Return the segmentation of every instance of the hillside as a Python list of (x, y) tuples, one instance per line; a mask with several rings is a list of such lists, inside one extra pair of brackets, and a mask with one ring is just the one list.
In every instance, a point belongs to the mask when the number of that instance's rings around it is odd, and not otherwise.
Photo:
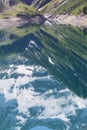
[(53, 0), (19, 0), (29, 5), (33, 5), (37, 8), (39, 8), (43, 7), (47, 4)]
[[(6, 10), (2, 9), (5, 10), (0, 14), (0, 18), (4, 18), (8, 17), (9, 18), (14, 16), (18, 16), (20, 14), (24, 14), (29, 16), (33, 16), (38, 15), (40, 14), (38, 10), (32, 6), (28, 6), (28, 5), (21, 3), (19, 3), (11, 7)], [(4, 5), (3, 4), (3, 6), (4, 6)]]
[(21, 1), (25, 3), (25, 4), (32, 5), (39, 9), (42, 13), (52, 13), (56, 15), (57, 14), (66, 14), (73, 15), (77, 15), (83, 12), (84, 7), (87, 7), (87, 0), (81, 1), (83, 0), (19, 0)]
[(60, 14), (66, 14), (73, 15), (77, 15), (83, 12), (84, 7), (87, 7), (87, 0), (81, 1), (83, 0), (7, 0), (3, 1), (3, 0), (0, 2), (0, 4), (2, 8), (0, 8), (0, 10), (1, 10), (5, 9), (3, 8), (3, 4), (5, 6), (11, 6), (21, 1), (22, 2), (25, 4), (29, 5), (33, 5), (34, 7), (38, 9), (43, 13), (47, 13)]
[(44, 16), (42, 15), (41, 14), (35, 7), (31, 5), (32, 6), (29, 6), (21, 2), (19, 2), (13, 6), (10, 6), (9, 3), (7, 7), (4, 2), (3, 4), (2, 2), (3, 6), (7, 9), (3, 9), (0, 14), (0, 29), (7, 28), (14, 26), (21, 26), (27, 24), (31, 24), (38, 25), (42, 24), (45, 20)]
[[(46, 19), (45, 20), (44, 15), (47, 19), (48, 17), (48, 21), (55, 22), (59, 24), (70, 24), (81, 27), (82, 26), (87, 27), (87, 17), (83, 14), (87, 14), (87, 0), (81, 1), (83, 0), (6, 0), (2, 0), (0, 3), (0, 19), (6, 19), (14, 17), (20, 17), (22, 18), (21, 21), (25, 20), (26, 23), (26, 19), (30, 24), (35, 23), (43, 23)], [(34, 17), (34, 19), (29, 18), (31, 17)], [(81, 17), (76, 17), (78, 15)], [(35, 16), (39, 16), (40, 17), (35, 17)], [(5, 23), (7, 24), (6, 20)], [(20, 21), (19, 18), (18, 21)], [(2, 24), (1, 26), (3, 26)], [(85, 17), (82, 17), (83, 16)], [(9, 21), (8, 22), (9, 24)]]
[(43, 13), (50, 13), (51, 12), (55, 14), (66, 14), (73, 15), (77, 15), (83, 12), (84, 7), (87, 7), (87, 0), (81, 1), (83, 0), (53, 0), (47, 4), (40, 9)]

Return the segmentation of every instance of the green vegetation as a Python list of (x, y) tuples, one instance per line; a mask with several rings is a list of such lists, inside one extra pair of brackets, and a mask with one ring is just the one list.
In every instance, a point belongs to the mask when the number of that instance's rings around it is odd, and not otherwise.
[(55, 14), (55, 15), (58, 14), (66, 14), (77, 15), (81, 13), (83, 13), (84, 6), (85, 7), (87, 7), (87, 0), (81, 1), (83, 0), (70, 0), (68, 1), (64, 0), (66, 1), (62, 0), (62, 2), (61, 2), (58, 0), (53, 0), (47, 4), (46, 5), (42, 7), (41, 11), (44, 13), (50, 13), (51, 12)]
[(55, 12), (57, 15), (57, 13), (62, 14), (68, 14), (77, 15), (83, 12), (84, 5), (85, 6), (87, 6), (87, 4), (86, 0), (83, 1), (81, 0), (76, 1), (78, 0), (73, 1), (75, 0), (70, 0), (58, 8)]
[(49, 13), (54, 11), (54, 9), (55, 11), (57, 7), (58, 9), (59, 4), (59, 0), (51, 0), (50, 2), (41, 8), (41, 12), (45, 13)]
[[(82, 13), (87, 14), (85, 13), (86, 11), (87, 10), (83, 10), (87, 8), (87, 0), (81, 1), (83, 0), (61, 0), (63, 1), (57, 0), (51, 0), (48, 2), (45, 0), (38, 1), (38, 0), (33, 1), (33, 4), (30, 6), (27, 5), (21, 2), (18, 2), (21, 0), (16, 0), (18, 1), (17, 4), (11, 7), (10, 8), (9, 10), (5, 10), (4, 12), (0, 14), (0, 19), (5, 18), (13, 17), (18, 15), (19, 14), (25, 14), (31, 16), (39, 15), (41, 13), (34, 7), (38, 7), (37, 8), (41, 5), (42, 5), (40, 10), (41, 10), (42, 13), (51, 13), (55, 15), (60, 14), (78, 15), (78, 14)], [(1, 3), (0, 5), (0, 10), (4, 9), (4, 5), (3, 7)], [(44, 3), (46, 4), (41, 4)], [(38, 2), (38, 6), (37, 4)]]
[(22, 3), (18, 3), (17, 5), (13, 6), (8, 10), (7, 10), (0, 14), (0, 18), (7, 18), (16, 16), (21, 13), (22, 14), (26, 14), (30, 16), (33, 16), (41, 14), (39, 12), (35, 7), (26, 5)]
[(22, 3), (20, 3), (15, 6), (15, 7), (18, 12), (19, 13), (23, 13), (31, 16), (38, 15), (40, 14), (38, 10), (33, 6), (29, 6)]

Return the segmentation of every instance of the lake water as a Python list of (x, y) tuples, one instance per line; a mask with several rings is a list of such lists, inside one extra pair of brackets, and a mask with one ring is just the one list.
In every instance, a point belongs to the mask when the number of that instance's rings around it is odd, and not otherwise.
[(15, 28), (6, 29), (0, 30), (0, 130), (87, 130), (87, 29), (80, 29), (75, 27), (69, 26), (58, 26), (60, 25), (47, 26), (30, 26)]

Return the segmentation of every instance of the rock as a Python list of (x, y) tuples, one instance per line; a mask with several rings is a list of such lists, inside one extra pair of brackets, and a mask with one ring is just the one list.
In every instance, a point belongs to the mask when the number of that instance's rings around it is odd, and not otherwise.
[(45, 21), (45, 25), (50, 25), (51, 27), (52, 23), (49, 21)]
[(30, 16), (26, 14), (21, 13), (16, 16), (24, 20), (25, 20), (30, 24), (41, 24), (45, 22), (46, 18), (44, 16), (40, 15)]

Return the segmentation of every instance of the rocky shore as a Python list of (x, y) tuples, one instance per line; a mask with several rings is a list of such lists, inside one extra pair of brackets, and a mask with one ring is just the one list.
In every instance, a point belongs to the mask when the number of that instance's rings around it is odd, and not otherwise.
[(54, 24), (53, 23), (64, 25), (70, 25), (68, 24), (76, 26), (81, 27), (87, 28), (87, 15), (80, 15), (76, 16), (70, 15), (58, 15), (54, 16), (48, 15), (46, 14), (45, 16), (49, 22), (50, 23)]
[(47, 20), (48, 22), (48, 24), (55, 24), (53, 23), (64, 25), (70, 25), (68, 24), (73, 25), (79, 27), (87, 28), (87, 15), (80, 15), (76, 16), (66, 15), (57, 15), (55, 16), (45, 15), (45, 17), (41, 15), (36, 16), (32, 17), (27, 16), (23, 15), (20, 14), (18, 17), (14, 17), (9, 19), (9, 18), (0, 19), (0, 29), (12, 27), (16, 26), (15, 27), (24, 25), (25, 24), (35, 24), (40, 25), (42, 23)]
[(33, 16), (27, 16), (24, 14), (25, 15), (21, 14), (23, 15), (20, 14), (18, 17), (8, 18), (6, 18), (0, 19), (0, 29), (8, 28), (12, 27), (16, 27), (21, 26), (27, 24), (34, 25), (32, 24), (36, 25), (34, 24), (38, 25), (42, 24), (45, 20), (45, 19), (42, 15), (38, 15), (31, 17)]

